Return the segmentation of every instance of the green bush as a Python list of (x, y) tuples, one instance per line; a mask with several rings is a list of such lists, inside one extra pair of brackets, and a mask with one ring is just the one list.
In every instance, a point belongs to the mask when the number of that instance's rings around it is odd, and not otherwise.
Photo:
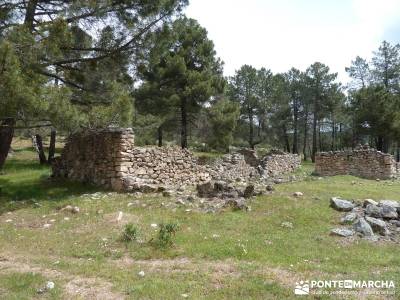
[(160, 224), (160, 228), (158, 234), (157, 241), (157, 245), (162, 248), (166, 248), (172, 246), (173, 244), (173, 238), (178, 230), (179, 230), (179, 225), (175, 223), (168, 223), (166, 224)]
[(126, 242), (131, 242), (137, 240), (139, 230), (138, 229), (134, 224), (130, 223), (126, 225), (125, 226), (122, 236), (122, 240)]

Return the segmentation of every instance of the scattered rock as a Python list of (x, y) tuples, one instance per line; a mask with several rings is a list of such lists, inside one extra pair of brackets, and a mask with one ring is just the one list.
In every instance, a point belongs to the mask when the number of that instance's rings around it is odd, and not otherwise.
[(286, 228), (292, 229), (293, 228), (293, 224), (290, 222), (282, 222), (281, 225), (281, 227)]
[(49, 280), (46, 284), (46, 289), (49, 290), (54, 289), (55, 285), (54, 282), (50, 281)]
[(368, 222), (363, 218), (359, 218), (357, 222), (354, 223), (353, 227), (356, 232), (360, 233), (364, 236), (373, 236), (374, 234), (372, 229)]
[(355, 206), (353, 203), (347, 200), (344, 200), (337, 197), (332, 197), (331, 200), (331, 207), (339, 211), (351, 211)]
[(398, 218), (398, 214), (395, 207), (391, 206), (383, 205), (381, 208), (381, 214), (384, 219), (396, 219)]
[(201, 197), (205, 198), (209, 197), (213, 195), (213, 190), (214, 192), (213, 186), (211, 182), (211, 181), (208, 182), (200, 184), (197, 184), (196, 189), (197, 187), (198, 196)]
[(43, 228), (47, 229), (51, 227), (51, 226), (52, 225), (47, 223), (43, 225)]
[(293, 193), (293, 196), (296, 197), (302, 197), (303, 195), (303, 193), (301, 192), (297, 192)]
[(162, 192), (163, 197), (171, 197), (173, 195), (173, 191), (169, 190), (166, 190)]
[(399, 209), (400, 207), (400, 203), (396, 201), (392, 200), (381, 200), (378, 205), (381, 206), (388, 206), (392, 207), (396, 209)]
[(388, 222), (393, 225), (397, 227), (400, 227), (400, 221), (398, 220), (389, 220)]
[(271, 185), (267, 185), (266, 188), (267, 191), (271, 191), (270, 192), (275, 190), (275, 188)]
[(371, 226), (374, 232), (383, 235), (388, 235), (389, 232), (388, 231), (387, 226), (385, 222), (379, 219), (367, 216), (365, 219)]
[(382, 215), (382, 211), (381, 207), (375, 206), (377, 205), (369, 204), (366, 207), (365, 211), (366, 215), (376, 218), (380, 218)]
[(377, 202), (372, 199), (365, 199), (363, 203), (363, 207), (367, 207), (369, 204), (377, 206), (378, 204), (378, 202)]
[(144, 271), (140, 271), (139, 273), (138, 271), (138, 276), (140, 277), (144, 277), (145, 276), (145, 272)]
[(342, 237), (347, 237), (352, 236), (356, 233), (354, 231), (349, 229), (343, 228), (336, 228), (331, 230), (331, 235), (341, 236)]
[(68, 205), (66, 206), (59, 211), (68, 212), (75, 214), (79, 213), (80, 212), (80, 208), (77, 206)]
[(230, 207), (234, 210), (242, 210), (246, 211), (250, 209), (248, 207), (246, 204), (246, 200), (243, 198), (238, 198), (236, 199), (229, 199), (225, 202), (224, 207)]
[(357, 218), (357, 214), (353, 212), (352, 212), (350, 213), (349, 213), (342, 217), (340, 223), (345, 225), (346, 224), (353, 224), (354, 222)]

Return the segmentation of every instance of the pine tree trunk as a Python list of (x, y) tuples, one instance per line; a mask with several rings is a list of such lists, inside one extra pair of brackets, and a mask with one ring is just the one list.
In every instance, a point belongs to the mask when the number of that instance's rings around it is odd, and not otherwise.
[(293, 140), (293, 147), (292, 152), (295, 154), (299, 153), (298, 152), (298, 111), (297, 102), (295, 99), (294, 104), (294, 122), (293, 127), (294, 125)]
[(289, 137), (287, 133), (286, 125), (285, 124), (282, 128), (283, 130), (285, 145), (285, 152), (291, 153), (290, 152), (290, 144)]
[(249, 119), (249, 145), (251, 149), (254, 149), (254, 133), (253, 116), (249, 109), (249, 115), (248, 113)]
[(316, 114), (314, 111), (313, 120), (313, 133), (312, 150), (312, 161), (314, 164), (315, 160), (315, 156), (317, 151), (317, 123)]
[(307, 150), (308, 132), (308, 106), (306, 106), (305, 109), (305, 114), (304, 129), (304, 133), (303, 148), (303, 152), (304, 160), (307, 161)]
[(47, 162), (46, 156), (44, 152), (42, 140), (42, 138), (38, 133), (35, 137), (36, 140), (37, 150), (39, 157), (40, 164), (46, 164)]
[(49, 151), (48, 156), (48, 160), (47, 160), (49, 164), (51, 164), (54, 158), (55, 153), (56, 139), (56, 130), (52, 128), (50, 138)]
[(163, 145), (163, 133), (162, 126), (159, 126), (157, 130), (158, 142), (158, 147), (162, 147)]
[(7, 118), (2, 121), (0, 127), (0, 169), (1, 171), (3, 167), (7, 157), (10, 150), (11, 144), (13, 137), (15, 123), (15, 119), (11, 118)]
[(186, 106), (187, 104), (185, 99), (181, 100), (181, 145), (182, 149), (186, 149), (188, 147), (187, 136), (187, 122), (188, 124), (187, 115), (187, 108)]
[(31, 33), (33, 30), (33, 26), (36, 8), (38, 3), (38, 0), (30, 0), (28, 3), (26, 10), (25, 18), (24, 20), (24, 24), (29, 30)]
[(331, 150), (334, 151), (335, 149), (335, 129), (336, 125), (334, 120), (332, 117), (332, 131), (331, 135), (332, 133), (331, 137), (332, 141), (331, 139)]

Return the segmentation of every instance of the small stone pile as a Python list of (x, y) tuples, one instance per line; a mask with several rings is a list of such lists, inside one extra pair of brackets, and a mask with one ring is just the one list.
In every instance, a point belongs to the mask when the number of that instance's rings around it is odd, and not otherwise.
[(362, 203), (357, 203), (335, 197), (331, 198), (331, 207), (339, 211), (346, 212), (342, 217), (340, 221), (341, 224), (351, 226), (347, 227), (336, 228), (331, 231), (331, 234), (343, 237), (350, 237), (355, 235), (376, 241), (377, 240), (389, 240), (397, 242), (400, 242), (400, 219), (399, 215), (400, 211), (400, 203), (392, 200), (382, 200), (378, 202), (371, 199), (367, 199)]
[(315, 173), (321, 176), (350, 175), (372, 179), (388, 179), (398, 177), (398, 165), (392, 155), (380, 152), (367, 146), (360, 147), (353, 151), (345, 151), (325, 152), (317, 153), (315, 160)]

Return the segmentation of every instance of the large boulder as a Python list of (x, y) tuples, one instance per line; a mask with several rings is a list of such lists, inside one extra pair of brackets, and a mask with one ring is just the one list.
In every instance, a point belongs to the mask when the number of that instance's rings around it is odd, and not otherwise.
[(346, 224), (353, 224), (354, 222), (357, 218), (357, 214), (353, 212), (351, 212), (342, 217), (340, 223), (345, 225)]
[(395, 210), (400, 209), (400, 203), (398, 201), (390, 200), (382, 200), (380, 201), (379, 202), (379, 206), (389, 206), (394, 208), (397, 209)]
[(330, 203), (331, 207), (339, 211), (351, 211), (355, 206), (356, 205), (347, 200), (341, 199), (337, 197), (332, 197)]

